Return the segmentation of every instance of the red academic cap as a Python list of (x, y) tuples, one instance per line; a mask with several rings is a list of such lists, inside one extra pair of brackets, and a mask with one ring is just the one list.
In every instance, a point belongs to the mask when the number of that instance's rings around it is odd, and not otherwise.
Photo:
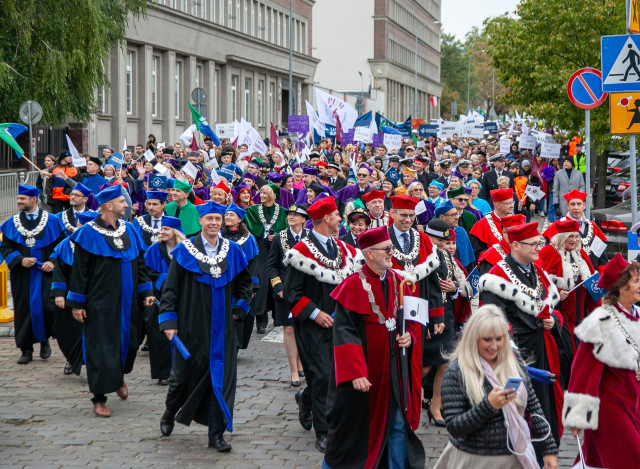
[(365, 203), (367, 203), (372, 200), (377, 199), (384, 199), (385, 197), (385, 193), (384, 191), (376, 190), (371, 190), (371, 191), (363, 195), (362, 198), (363, 199)]
[(328, 165), (329, 164), (323, 161), (318, 161), (316, 164), (316, 166), (321, 167), (327, 167)]
[(552, 239), (556, 235), (562, 233), (579, 232), (579, 227), (578, 222), (570, 219), (568, 219), (561, 221), (563, 220), (556, 221), (551, 225), (547, 229), (542, 235), (548, 239)]
[(596, 286), (603, 289), (609, 290), (617, 281), (620, 277), (621, 273), (631, 264), (618, 252), (606, 265), (600, 276)]
[(574, 189), (563, 196), (567, 203), (571, 200), (575, 199), (579, 199), (583, 201), (584, 202), (586, 202), (587, 193)]
[(415, 210), (415, 207), (419, 201), (419, 199), (404, 195), (391, 196), (392, 206), (393, 209), (402, 209)]
[(385, 225), (377, 228), (373, 228), (365, 231), (358, 237), (358, 244), (360, 249), (365, 249), (388, 240), (390, 239), (388, 229)]
[(526, 219), (525, 215), (519, 214), (509, 215), (501, 218), (500, 220), (502, 223), (503, 229), (505, 229), (520, 225), (525, 223)]
[(331, 213), (332, 213), (338, 209), (335, 202), (334, 197), (325, 197), (315, 202), (306, 210), (312, 221), (313, 220), (318, 220)]
[(494, 202), (498, 202), (506, 200), (512, 200), (513, 198), (513, 189), (511, 188), (505, 188), (507, 189), (503, 189), (491, 190), (490, 193), (491, 197)]
[(521, 224), (513, 227), (508, 230), (509, 241), (512, 242), (517, 241), (521, 241), (535, 237), (539, 235), (537, 222), (530, 222), (532, 223)]
[(220, 189), (224, 191), (224, 192), (228, 194), (231, 192), (231, 188), (230, 188), (225, 184), (221, 181), (212, 188), (214, 189)]

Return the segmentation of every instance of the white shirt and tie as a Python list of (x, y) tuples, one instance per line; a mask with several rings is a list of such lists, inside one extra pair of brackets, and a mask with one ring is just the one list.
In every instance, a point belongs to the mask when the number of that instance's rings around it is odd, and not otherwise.
[[(330, 256), (332, 252), (335, 253), (335, 250), (332, 243), (333, 243), (332, 239), (323, 235), (319, 233), (314, 229), (312, 231), (314, 235), (322, 245)], [(321, 309), (317, 308), (316, 307), (309, 317), (311, 320), (315, 320)]]

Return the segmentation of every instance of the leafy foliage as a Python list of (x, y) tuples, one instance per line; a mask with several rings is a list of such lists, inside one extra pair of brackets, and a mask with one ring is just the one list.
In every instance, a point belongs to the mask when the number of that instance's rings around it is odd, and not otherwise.
[(95, 105), (94, 93), (97, 87), (109, 85), (102, 63), (108, 62), (115, 45), (122, 45), (131, 18), (135, 19), (146, 13), (146, 0), (1, 0), (0, 5), (0, 116), (0, 121), (18, 121), (18, 111), (21, 103), (29, 99), (39, 102), (43, 108), (43, 121), (53, 125), (60, 124), (73, 116), (80, 120), (88, 118)]

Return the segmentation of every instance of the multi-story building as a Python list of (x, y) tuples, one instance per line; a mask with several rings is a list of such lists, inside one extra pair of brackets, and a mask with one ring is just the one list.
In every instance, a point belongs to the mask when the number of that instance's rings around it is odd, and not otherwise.
[[(427, 119), (437, 117), (439, 108), (430, 106), (430, 96), (440, 97), (442, 89), (440, 82), (440, 34), (441, 0), (322, 0), (315, 3), (313, 14), (313, 57), (320, 59), (315, 78), (315, 86), (329, 91), (354, 105), (362, 98), (364, 105), (360, 107), (361, 112), (376, 111), (395, 121), (403, 121), (408, 117)], [(417, 103), (413, 97), (417, 87)], [(417, 40), (417, 64), (416, 59), (416, 36)]]
[(79, 150), (95, 154), (106, 144), (121, 149), (124, 139), (130, 147), (138, 143), (144, 144), (150, 132), (168, 145), (176, 142), (179, 136), (193, 121), (188, 104), (193, 88), (204, 88), (207, 97), (200, 105), (201, 112), (213, 127), (215, 123), (229, 123), (244, 117), (263, 135), (268, 135), (270, 121), (277, 125), (286, 122), (289, 100), (293, 101), (294, 113), (300, 113), (310, 96), (318, 59), (311, 57), (312, 43), (312, 10), (315, 0), (293, 0), (292, 44), (293, 56), (293, 89), (289, 90), (289, 0), (160, 0), (149, 3), (148, 16), (132, 24), (124, 48), (115, 48), (110, 62), (105, 64), (111, 84), (111, 88), (98, 90), (96, 112), (91, 121), (71, 130)]

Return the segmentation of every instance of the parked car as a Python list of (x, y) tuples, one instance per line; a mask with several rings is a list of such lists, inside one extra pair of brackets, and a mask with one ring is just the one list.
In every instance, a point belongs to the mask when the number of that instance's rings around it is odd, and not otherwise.
[[(630, 185), (629, 180), (629, 165), (630, 167), (629, 151), (624, 152), (613, 152), (609, 154), (608, 161), (606, 189), (605, 203), (605, 207), (611, 207), (618, 204), (623, 201), (623, 194)], [(596, 179), (594, 185), (594, 204), (597, 204), (597, 196), (598, 180)], [(637, 163), (639, 169), (640, 167), (640, 157), (637, 157)]]
[[(610, 258), (614, 256), (618, 252), (627, 258), (628, 246), (628, 231), (632, 225), (631, 201), (624, 201), (612, 207), (594, 210), (591, 211), (591, 217), (607, 237), (607, 252)], [(636, 212), (640, 212), (640, 204), (636, 208)]]

